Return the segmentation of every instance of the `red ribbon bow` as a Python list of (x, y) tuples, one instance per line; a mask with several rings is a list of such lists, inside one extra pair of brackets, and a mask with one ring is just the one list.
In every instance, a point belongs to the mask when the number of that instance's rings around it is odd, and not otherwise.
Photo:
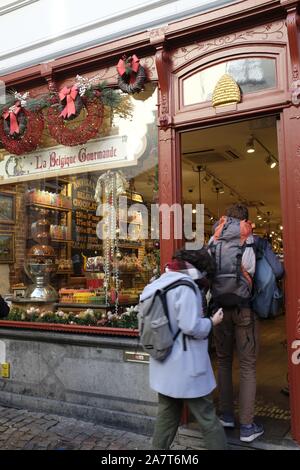
[[(120, 59), (117, 65), (117, 70), (120, 76), (122, 77), (126, 72), (126, 68), (130, 67), (130, 74), (132, 74), (132, 72), (137, 73), (139, 68), (139, 63), (140, 61), (138, 57), (134, 54), (129, 59), (129, 63), (126, 63), (126, 58), (124, 57)], [(135, 77), (131, 75), (130, 79), (130, 83), (134, 82), (135, 81)]]
[(10, 135), (12, 135), (15, 133), (19, 133), (19, 126), (17, 118), (17, 116), (21, 110), (21, 106), (19, 101), (15, 103), (14, 107), (9, 110), (4, 111), (3, 114), (4, 119), (10, 119)]
[(76, 98), (78, 94), (78, 89), (76, 85), (75, 85), (71, 88), (65, 87), (60, 91), (59, 96), (59, 97), (61, 101), (66, 100), (66, 105), (62, 112), (61, 111), (60, 117), (66, 118), (76, 114), (75, 101)]

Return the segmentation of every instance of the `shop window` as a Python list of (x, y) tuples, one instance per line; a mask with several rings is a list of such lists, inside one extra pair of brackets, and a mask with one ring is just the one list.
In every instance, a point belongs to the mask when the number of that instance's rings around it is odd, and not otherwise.
[(43, 140), (45, 147), (26, 155), (15, 157), (4, 153), (0, 168), (3, 177), (1, 187), (3, 220), (9, 223), (10, 237), (4, 229), (0, 249), (0, 262), (10, 267), (9, 282), (11, 292), (2, 292), (12, 303), (9, 320), (51, 323), (105, 327), (137, 328), (137, 315), (134, 308), (145, 285), (160, 272), (159, 234), (151, 222), (151, 204), (155, 205), (158, 199), (157, 94), (153, 89), (152, 95), (143, 100), (124, 95), (117, 111), (112, 114), (109, 108), (105, 109), (105, 119), (96, 139), (77, 147), (65, 147), (54, 143), (45, 132)]
[(276, 87), (276, 63), (274, 59), (252, 57), (228, 61), (218, 64), (203, 70), (187, 78), (183, 82), (183, 101), (185, 106), (210, 101), (215, 87), (221, 76), (227, 73), (233, 77), (240, 87), (243, 94), (248, 94), (257, 92), (262, 90)]

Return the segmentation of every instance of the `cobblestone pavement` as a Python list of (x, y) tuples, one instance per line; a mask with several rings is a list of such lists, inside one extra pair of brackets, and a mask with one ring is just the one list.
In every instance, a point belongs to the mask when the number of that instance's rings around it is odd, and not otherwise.
[[(49, 414), (33, 412), (23, 409), (19, 409), (0, 406), (0, 450), (110, 450), (147, 450), (151, 449), (151, 438), (146, 436), (80, 420)], [(182, 450), (189, 448), (177, 445), (172, 448), (178, 450)]]

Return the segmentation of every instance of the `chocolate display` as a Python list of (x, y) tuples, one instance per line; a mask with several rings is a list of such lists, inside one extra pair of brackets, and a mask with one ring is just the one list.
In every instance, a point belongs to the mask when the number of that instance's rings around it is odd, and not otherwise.
[(25, 295), (26, 299), (31, 300), (36, 300), (48, 302), (57, 300), (57, 294), (54, 288), (50, 284), (50, 277), (57, 272), (57, 265), (55, 261), (55, 253), (53, 248), (48, 244), (50, 239), (50, 224), (46, 217), (48, 212), (45, 210), (40, 210), (40, 219), (32, 224), (32, 238), (38, 243), (28, 250), (25, 266), (25, 272), (30, 277), (34, 284), (27, 288)]

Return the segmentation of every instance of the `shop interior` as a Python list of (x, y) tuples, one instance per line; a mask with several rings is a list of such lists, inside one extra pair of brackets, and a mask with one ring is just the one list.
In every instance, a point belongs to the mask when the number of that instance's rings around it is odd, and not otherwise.
[[(116, 218), (114, 228), (109, 212), (97, 216), (99, 201), (95, 198), (96, 190), (100, 190), (101, 204), (108, 203), (108, 207), (112, 208), (111, 197), (127, 196), (127, 209), (136, 204), (143, 204), (146, 208), (157, 199), (156, 182), (156, 166), (143, 170), (143, 157), (138, 166), (133, 169), (123, 169), (119, 172), (95, 172), (36, 180), (21, 186), (26, 190), (22, 200), (24, 219), (25, 237), (24, 252), (22, 257), (25, 261), (24, 270), (20, 273), (19, 282), (11, 286), (15, 298), (19, 296), (19, 300), (31, 298), (33, 304), (38, 297), (45, 302), (45, 308), (49, 310), (49, 303), (55, 302), (54, 307), (66, 315), (71, 312), (82, 314), (89, 312), (86, 319), (90, 321), (92, 310), (98, 325), (107, 324), (107, 313), (118, 305), (117, 314), (123, 312), (125, 308), (137, 303), (140, 292), (159, 268), (159, 242), (151, 237), (151, 233), (145, 233), (144, 226), (145, 219), (139, 210), (132, 209), (127, 215), (125, 209), (123, 214), (116, 203)], [(117, 191), (114, 196), (105, 192), (112, 181), (116, 183)], [(107, 233), (97, 232), (99, 223), (103, 223), (104, 232), (108, 229)], [(120, 190), (122, 183), (118, 179), (118, 173), (124, 177), (124, 189)], [(118, 236), (119, 229), (123, 229), (122, 233)], [(20, 258), (20, 248), (16, 255)], [(150, 222), (147, 231), (151, 230)], [(104, 185), (99, 185), (103, 179)]]
[[(254, 233), (268, 239), (280, 259), (284, 263), (283, 232), (281, 213), (277, 135), (277, 116), (267, 116), (265, 117), (228, 124), (189, 131), (181, 134), (181, 143), (183, 186), (183, 199), (185, 203), (193, 204), (200, 203), (204, 204), (205, 222), (205, 241), (209, 240), (212, 233), (214, 223), (223, 215), (226, 208), (234, 202), (243, 202), (248, 206), (250, 219), (254, 225)], [(265, 437), (281, 437), (289, 431), (289, 406), (285, 323), (285, 309), (278, 317), (259, 321), (260, 335), (260, 349), (257, 367), (257, 392), (256, 411), (257, 419), (264, 423), (266, 430)], [(233, 367), (234, 386), (237, 393), (238, 381), (238, 370), (236, 360)], [(212, 355), (216, 369), (215, 351), (212, 344)], [(195, 426), (190, 416), (190, 426)], [(276, 426), (271, 425), (276, 418)], [(228, 431), (233, 435), (238, 431)]]

